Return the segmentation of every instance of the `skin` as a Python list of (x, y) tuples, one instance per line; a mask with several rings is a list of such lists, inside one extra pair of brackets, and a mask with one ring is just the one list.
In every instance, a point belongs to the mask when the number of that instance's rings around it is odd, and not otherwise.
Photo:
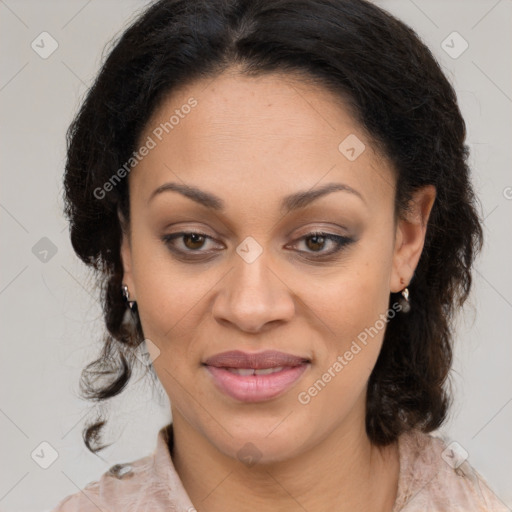
[[(381, 329), (307, 405), (296, 398), (323, 375), (364, 329), (375, 325), (380, 316), (388, 310), (389, 293), (403, 290), (411, 280), (424, 244), (427, 221), (435, 198), (435, 187), (428, 186), (416, 192), (408, 218), (394, 220), (395, 177), (390, 162), (374, 150), (370, 140), (337, 96), (296, 76), (275, 74), (249, 78), (232, 68), (212, 80), (198, 81), (174, 92), (155, 112), (140, 137), (141, 143), (193, 96), (196, 105), (129, 174), (131, 221), (122, 240), (123, 280), (137, 304), (145, 336), (160, 350), (153, 366), (171, 402), (175, 441), (172, 461), (197, 511), (213, 512), (229, 510), (288, 511), (390, 511), (396, 498), (399, 467), (397, 443), (381, 449), (372, 445), (365, 432), (365, 398), (367, 383), (381, 348), (385, 328)], [(236, 349), (252, 352), (275, 349), (312, 359), (310, 366), (292, 388), (279, 397), (260, 403), (242, 403), (218, 391), (201, 362), (214, 354)], [(302, 209), (287, 212), (279, 207), (282, 197), (300, 191), (320, 188), (328, 183), (345, 184), (357, 190), (365, 200), (344, 190), (321, 196)], [(167, 182), (191, 185), (218, 196), (226, 203), (223, 212), (210, 209), (175, 191), (165, 191), (148, 200), (156, 188)], [(355, 134), (367, 148), (352, 162), (337, 147), (349, 134)], [(337, 244), (328, 240), (320, 243), (306, 236), (317, 229), (355, 239), (332, 256)], [(247, 263), (235, 250), (250, 235), (264, 251), (253, 263)], [(248, 442), (257, 447), (259, 460), (255, 465), (245, 465), (236, 454)], [(161, 237), (184, 231), (200, 232), (212, 238), (193, 240), (184, 236), (166, 244)], [(170, 251), (171, 246), (189, 252), (181, 257)]]

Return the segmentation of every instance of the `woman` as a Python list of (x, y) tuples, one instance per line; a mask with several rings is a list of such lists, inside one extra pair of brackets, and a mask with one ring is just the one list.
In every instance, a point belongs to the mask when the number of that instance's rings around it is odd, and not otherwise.
[[(126, 387), (141, 343), (148, 349), (154, 371), (170, 399), (172, 422), (159, 432), (155, 453), (129, 464), (117, 465), (83, 490), (62, 500), (55, 510), (173, 510), (344, 511), (507, 510), (466, 459), (462, 449), (430, 434), (444, 422), (451, 399), (446, 387), (451, 361), (452, 319), (470, 292), (472, 263), (482, 244), (482, 231), (466, 161), (465, 126), (452, 88), (432, 56), (412, 30), (382, 10), (362, 0), (197, 0), (162, 0), (151, 5), (122, 36), (110, 54), (69, 131), (65, 186), (66, 213), (70, 221), (72, 245), (81, 259), (96, 270), (103, 286), (103, 309), (108, 332), (101, 357), (83, 372), (84, 395), (99, 401), (114, 397)], [(91, 452), (99, 451), (104, 418), (84, 430), (84, 439)]]

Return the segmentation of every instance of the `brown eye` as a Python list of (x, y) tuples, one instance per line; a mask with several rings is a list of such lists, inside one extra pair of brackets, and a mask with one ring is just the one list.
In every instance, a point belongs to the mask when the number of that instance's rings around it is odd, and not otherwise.
[(189, 259), (196, 258), (202, 258), (206, 256), (210, 256), (219, 249), (213, 249), (209, 245), (215, 246), (214, 239), (206, 234), (197, 232), (179, 232), (162, 236), (162, 240), (169, 249), (178, 256)]
[(205, 236), (195, 233), (189, 233), (182, 235), (183, 243), (188, 249), (195, 250), (200, 249), (204, 245), (205, 241)]
[(327, 238), (321, 235), (311, 235), (313, 236), (309, 236), (306, 240), (306, 245), (311, 251), (316, 252), (322, 249), (325, 244), (326, 239)]
[(302, 250), (298, 249), (298, 252), (307, 257), (307, 255), (314, 255), (318, 260), (323, 257), (333, 257), (344, 248), (355, 242), (355, 239), (340, 235), (336, 235), (332, 233), (320, 232), (312, 232), (300, 238), (298, 243), (291, 245), (296, 248), (301, 245), (305, 246), (306, 250)]

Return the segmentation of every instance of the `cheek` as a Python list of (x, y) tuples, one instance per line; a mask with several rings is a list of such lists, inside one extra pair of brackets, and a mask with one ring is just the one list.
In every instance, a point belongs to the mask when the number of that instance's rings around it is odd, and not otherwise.
[(318, 315), (325, 323), (325, 328), (342, 340), (355, 336), (366, 327), (371, 327), (383, 312), (387, 311), (389, 298), (389, 277), (391, 269), (390, 258), (382, 252), (379, 258), (364, 255), (363, 251), (359, 251), (351, 260), (346, 262), (340, 270), (323, 277), (321, 281), (310, 281), (307, 277), (302, 279), (302, 290), (297, 292), (307, 303), (308, 307)]
[(322, 398), (316, 399), (318, 404), (327, 403), (331, 400), (342, 405), (350, 406), (364, 388), (378, 357), (387, 325), (386, 316), (389, 304), (389, 276), (391, 265), (391, 253), (386, 255), (385, 250), (374, 252), (368, 249), (358, 251), (357, 257), (348, 262), (346, 269), (335, 274), (313, 293), (308, 294), (304, 293), (304, 297), (308, 297), (308, 305), (323, 322), (322, 335), (318, 340), (315, 351), (318, 357), (317, 369), (308, 381), (308, 385), (313, 385), (322, 390)]
[(369, 378), (378, 358), (387, 324), (385, 318), (388, 305), (387, 296), (381, 292), (381, 283), (367, 274), (368, 279), (351, 282), (339, 282), (341, 286), (354, 285), (351, 289), (346, 288), (334, 293), (326, 294), (323, 319), (330, 329), (323, 329), (323, 334), (316, 345), (317, 364), (312, 367), (313, 371), (298, 391), (297, 399), (304, 407), (303, 413), (310, 417), (321, 417), (326, 425), (337, 423), (356, 408), (360, 408), (360, 414), (364, 415), (364, 394)]
[[(188, 282), (188, 276), (192, 275), (192, 271), (187, 271), (185, 266), (176, 262), (164, 242), (159, 239), (157, 235), (144, 226), (134, 225), (132, 236), (132, 256), (133, 266), (132, 271), (136, 287), (137, 299), (141, 320), (145, 317), (150, 320), (145, 327), (154, 328), (158, 331), (168, 331), (184, 317), (190, 308), (189, 303), (202, 292), (198, 287)], [(196, 284), (200, 282), (200, 278), (194, 280)]]
[[(354, 293), (346, 291), (330, 297), (329, 306), (330, 310), (323, 313), (323, 319), (330, 329), (324, 331), (325, 338), (321, 340), (321, 344), (318, 348), (319, 360), (319, 372), (322, 373), (328, 370), (342, 376), (337, 378), (338, 385), (347, 389), (360, 383), (368, 378), (378, 357), (386, 327), (386, 313), (388, 306), (387, 295), (381, 293), (381, 289), (375, 281), (371, 281), (365, 284), (358, 282)], [(338, 304), (334, 309), (331, 304)]]

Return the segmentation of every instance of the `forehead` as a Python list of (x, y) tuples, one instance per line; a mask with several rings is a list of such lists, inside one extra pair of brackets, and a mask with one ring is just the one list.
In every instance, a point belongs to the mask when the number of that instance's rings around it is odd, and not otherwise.
[(136, 194), (147, 199), (156, 188), (169, 181), (179, 181), (214, 191), (219, 196), (228, 198), (236, 187), (238, 197), (255, 197), (259, 192), (267, 197), (285, 195), (291, 191), (309, 189), (327, 182), (341, 182), (358, 190), (375, 206), (393, 196), (394, 189), (391, 169), (388, 160), (379, 155), (340, 97), (319, 86), (300, 80), (296, 76), (273, 73), (255, 77), (249, 77), (233, 71), (227, 71), (213, 79), (197, 81), (174, 92), (165, 99), (148, 122), (139, 140), (141, 145), (151, 139), (153, 147), (131, 173), (130, 180), (137, 183)]

